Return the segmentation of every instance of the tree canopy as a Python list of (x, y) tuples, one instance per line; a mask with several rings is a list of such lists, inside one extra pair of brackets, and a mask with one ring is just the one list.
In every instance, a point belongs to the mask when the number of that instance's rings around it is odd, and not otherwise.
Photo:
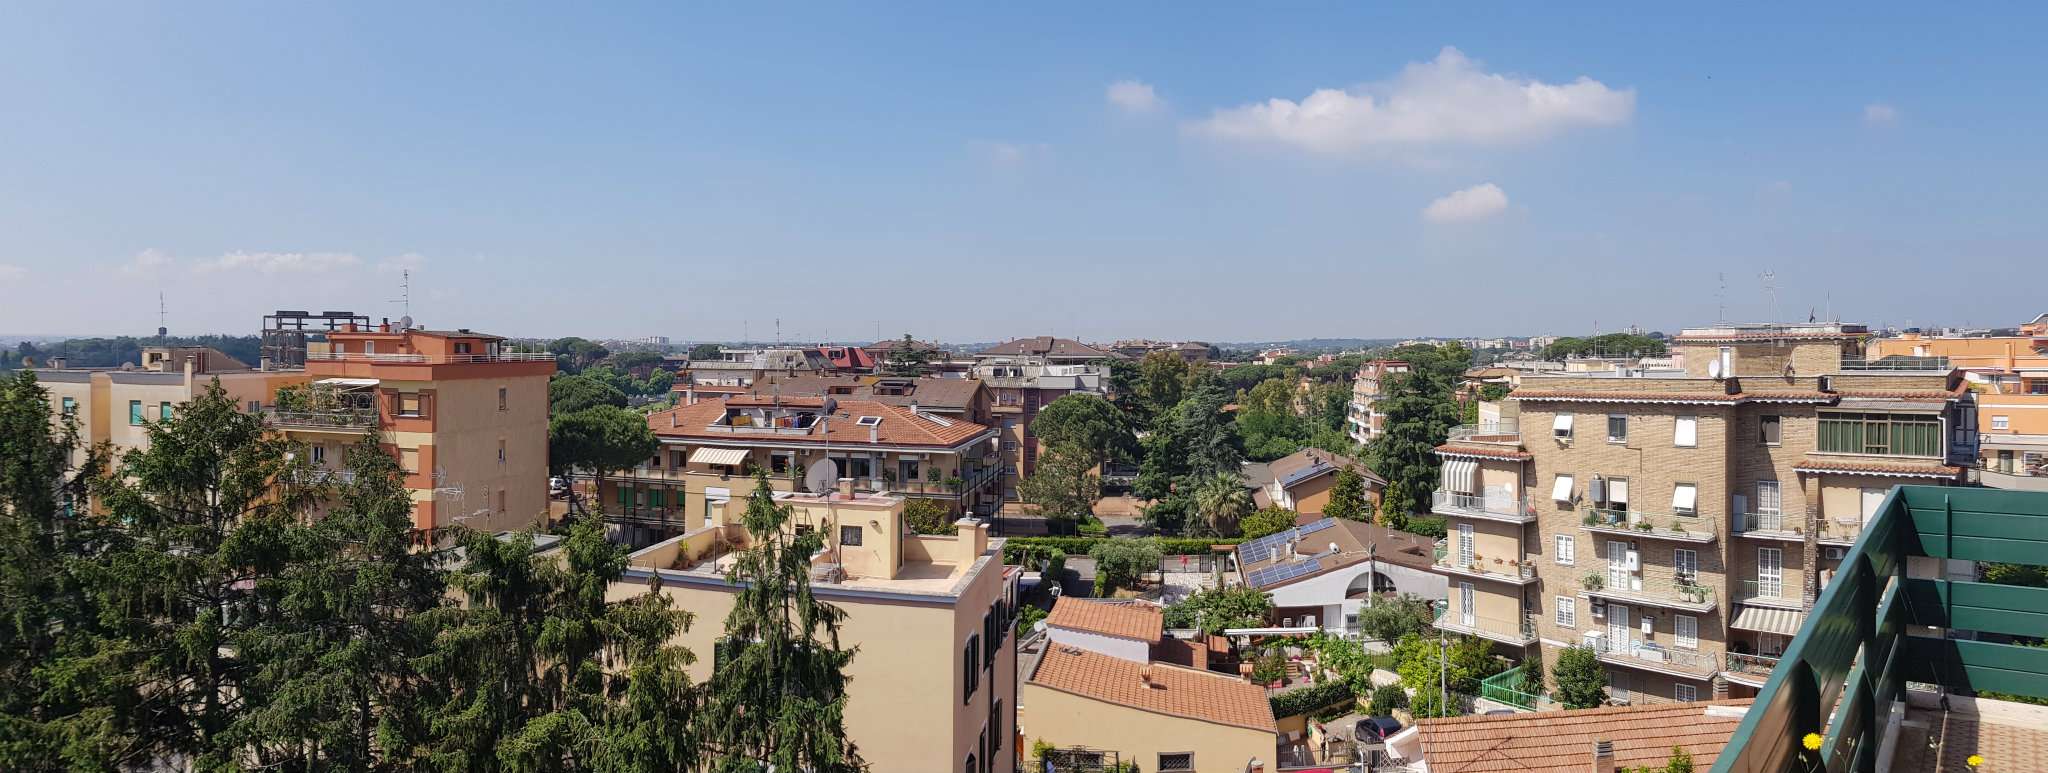
[(931, 362), (938, 358), (938, 352), (915, 340), (907, 331), (895, 347), (890, 348), (882, 366), (883, 372), (888, 375), (903, 377), (914, 377), (923, 375), (929, 368)]
[(1330, 517), (1356, 521), (1370, 521), (1372, 514), (1372, 504), (1368, 499), (1363, 477), (1354, 466), (1346, 465), (1337, 472), (1328, 500), (1323, 509), (1323, 514)]
[(1591, 708), (1603, 705), (1607, 697), (1605, 693), (1606, 675), (1594, 652), (1590, 647), (1576, 646), (1564, 649), (1559, 655), (1552, 669), (1553, 697), (1567, 709)]
[(1221, 634), (1225, 629), (1262, 627), (1273, 607), (1271, 599), (1263, 592), (1243, 585), (1202, 590), (1164, 609), (1164, 623), (1166, 627), (1180, 629), (1197, 629), (1209, 634)]
[(1624, 333), (1612, 333), (1586, 337), (1562, 337), (1543, 348), (1541, 358), (1548, 360), (1561, 360), (1567, 357), (1582, 356), (1605, 356), (1610, 357), (1663, 355), (1667, 350), (1666, 341), (1651, 337)]
[(1085, 393), (1070, 393), (1056, 399), (1041, 409), (1031, 422), (1031, 431), (1044, 446), (1059, 453), (1070, 454), (1093, 465), (1134, 454), (1136, 447), (1136, 439), (1123, 414), (1109, 401), (1099, 396)]

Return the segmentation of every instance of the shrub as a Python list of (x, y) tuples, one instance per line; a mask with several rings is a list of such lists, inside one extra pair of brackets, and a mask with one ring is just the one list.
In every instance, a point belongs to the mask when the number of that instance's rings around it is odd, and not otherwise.
[(925, 535), (948, 535), (957, 533), (957, 527), (953, 520), (951, 508), (937, 500), (926, 498), (910, 498), (905, 504), (903, 516), (914, 533)]
[(1447, 524), (1445, 518), (1438, 516), (1413, 516), (1408, 519), (1406, 531), (1413, 534), (1442, 540), (1447, 534)]
[(1428, 602), (1412, 594), (1405, 594), (1395, 599), (1378, 598), (1373, 605), (1360, 610), (1358, 617), (1358, 625), (1361, 631), (1371, 638), (1389, 642), (1397, 641), (1411, 633), (1421, 633), (1433, 627), (1435, 616)]
[(1019, 610), (1015, 631), (1019, 635), (1027, 634), (1033, 629), (1036, 623), (1046, 618), (1049, 612), (1034, 604), (1023, 604)]
[(1164, 610), (1165, 625), (1169, 628), (1198, 628), (1206, 633), (1215, 634), (1230, 628), (1247, 628), (1263, 626), (1272, 608), (1271, 600), (1264, 592), (1241, 586), (1201, 591)]
[(1395, 709), (1408, 707), (1409, 700), (1405, 690), (1399, 685), (1391, 684), (1377, 687), (1372, 691), (1370, 698), (1368, 712), (1372, 716), (1387, 716)]
[(1558, 657), (1552, 669), (1552, 680), (1555, 686), (1553, 697), (1567, 709), (1590, 708), (1602, 705), (1606, 698), (1604, 690), (1606, 677), (1594, 651), (1588, 647), (1578, 646), (1565, 649)]
[(1269, 506), (1243, 518), (1240, 522), (1240, 531), (1243, 539), (1253, 539), (1278, 533), (1294, 526), (1297, 515), (1294, 511), (1275, 506)]
[(1310, 714), (1323, 709), (1357, 700), (1348, 685), (1343, 681), (1331, 681), (1277, 695), (1270, 699), (1271, 709), (1276, 718)]
[[(1051, 536), (1047, 537), (1010, 537), (1005, 540), (1005, 563), (1018, 564), (1022, 550), (1032, 546), (1056, 547), (1068, 555), (1087, 555), (1095, 545), (1111, 540), (1106, 537), (1068, 536)], [(1212, 545), (1236, 545), (1240, 540), (1235, 538), (1215, 539), (1175, 537), (1155, 537), (1150, 539), (1164, 555), (1208, 555)]]
[(1143, 575), (1157, 570), (1162, 556), (1159, 546), (1151, 540), (1130, 539), (1129, 538), (1105, 540), (1094, 545), (1087, 553), (1096, 561), (1097, 586), (1099, 596), (1105, 590), (1120, 587), (1134, 587), (1138, 579)]

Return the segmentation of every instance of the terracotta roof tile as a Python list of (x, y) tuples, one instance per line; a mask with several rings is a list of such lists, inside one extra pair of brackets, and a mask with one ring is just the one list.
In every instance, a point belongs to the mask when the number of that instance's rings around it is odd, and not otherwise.
[[(913, 415), (908, 408), (867, 400), (837, 397), (835, 414), (826, 425), (831, 443), (851, 447), (868, 444), (870, 428), (876, 431), (876, 442), (887, 445), (956, 448), (991, 431), (986, 426), (951, 417), (939, 420), (927, 415)], [(658, 437), (671, 440), (713, 442), (724, 445), (753, 440), (781, 443), (827, 443), (827, 433), (814, 428), (807, 434), (783, 434), (764, 427), (757, 430), (715, 431), (706, 429), (722, 417), (728, 407), (780, 405), (814, 409), (821, 407), (823, 397), (743, 395), (708, 401), (651, 414), (647, 423)], [(873, 428), (857, 424), (858, 417), (880, 416), (881, 422)]]
[(1060, 597), (1046, 620), (1047, 625), (1155, 643), (1161, 641), (1163, 629), (1163, 613), (1158, 607), (1144, 603), (1120, 603), (1086, 600), (1070, 597)]
[(1272, 733), (1277, 727), (1264, 689), (1230, 676), (1157, 663), (1140, 663), (1064, 645), (1056, 645), (1048, 648), (1029, 680), (1033, 684), (1137, 710)]
[(1424, 757), (1433, 773), (1488, 773), (1496, 771), (1577, 773), (1592, 769), (1592, 752), (1596, 741), (1611, 741), (1617, 770), (1649, 765), (1661, 769), (1674, 746), (1682, 746), (1692, 755), (1696, 769), (1707, 770), (1728, 742), (1742, 717), (1729, 711), (1730, 717), (1707, 714), (1708, 706), (1748, 706), (1750, 699), (1730, 700), (1542, 712), (1504, 716), (1477, 716), (1419, 720), (1417, 726)]
[(1734, 404), (1741, 401), (1742, 395), (1716, 392), (1601, 391), (1575, 390), (1545, 390), (1517, 389), (1508, 396), (1513, 399), (1523, 400), (1601, 401), (1624, 402), (1673, 402)]
[(1022, 338), (1002, 343), (981, 352), (982, 355), (1016, 355), (1062, 357), (1108, 357), (1112, 355), (1100, 349), (1074, 340), (1049, 336), (1039, 336), (1031, 338)]
[(1953, 390), (1842, 390), (1837, 393), (1844, 398), (1940, 402), (1944, 402), (1958, 397), (1968, 389), (1966, 385)]
[(1525, 461), (1531, 460), (1533, 456), (1528, 452), (1510, 449), (1451, 444), (1437, 446), (1435, 450), (1438, 454), (1474, 456)]
[(1794, 469), (1800, 472), (1917, 476), (1951, 478), (1962, 475), (1963, 469), (1934, 461), (1915, 461), (1909, 460), (1887, 461), (1866, 461), (1850, 460), (1821, 455), (1806, 455)]

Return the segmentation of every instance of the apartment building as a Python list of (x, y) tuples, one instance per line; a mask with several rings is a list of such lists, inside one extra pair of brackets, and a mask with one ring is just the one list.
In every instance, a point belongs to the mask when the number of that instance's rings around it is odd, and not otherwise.
[(39, 382), (49, 391), (53, 413), (72, 416), (78, 424), (81, 442), (73, 462), (81, 462), (89, 446), (105, 442), (117, 455), (147, 446), (147, 424), (171, 418), (180, 405), (202, 393), (215, 379), (235, 402), (256, 411), (269, 402), (279, 388), (307, 383), (307, 374), (296, 370), (275, 371), (257, 370), (227, 354), (207, 347), (144, 347), (138, 363), (115, 368), (72, 368), (60, 357), (36, 371)]
[(311, 386), (308, 404), (267, 408), (274, 428), (308, 445), (314, 465), (337, 471), (344, 467), (344, 448), (374, 430), (398, 461), (415, 507), (415, 524), (426, 536), (455, 523), (483, 531), (515, 530), (543, 521), (548, 515), (547, 470), (548, 381), (557, 368), (552, 354), (506, 350), (502, 337), (469, 330), (410, 329), (386, 324), (373, 327), (351, 325), (326, 333), (326, 342), (309, 344), (300, 378)]
[(1385, 414), (1378, 411), (1374, 404), (1384, 395), (1386, 381), (1391, 375), (1410, 372), (1410, 364), (1402, 361), (1376, 359), (1363, 364), (1354, 379), (1352, 397), (1347, 408), (1347, 433), (1353, 441), (1362, 444), (1369, 443), (1383, 433), (1385, 428)]
[(701, 401), (650, 415), (647, 422), (662, 445), (657, 454), (635, 469), (606, 475), (596, 499), (615, 536), (630, 544), (647, 544), (720, 522), (736, 500), (743, 501), (754, 470), (765, 470), (778, 492), (807, 492), (807, 476), (829, 459), (840, 488), (849, 491), (895, 494), (944, 502), (956, 513), (993, 510), (999, 468), (996, 462), (996, 429), (910, 406), (853, 397), (780, 395), (741, 395)]
[(920, 411), (991, 426), (993, 395), (979, 379), (935, 377), (902, 377), (883, 375), (851, 375), (799, 374), (794, 376), (774, 376), (742, 392), (758, 396), (810, 396), (868, 400), (906, 407), (914, 406)]
[[(1012, 631), (1018, 606), (1020, 569), (1002, 564), (1002, 539), (990, 539), (987, 524), (971, 519), (961, 521), (956, 535), (913, 535), (903, 521), (904, 497), (890, 495), (814, 495), (776, 493), (777, 503), (794, 509), (789, 530), (822, 532), (828, 543), (811, 562), (813, 596), (846, 612), (837, 635), (842, 646), (859, 650), (848, 666), (847, 733), (873, 771), (1016, 772), (1017, 647)], [(707, 681), (718, 666), (722, 621), (731, 610), (738, 587), (725, 579), (739, 552), (751, 546), (751, 536), (741, 525), (745, 497), (753, 491), (751, 480), (735, 480), (739, 501), (733, 509), (714, 512), (714, 521), (631, 554), (625, 575), (607, 594), (614, 601), (641, 594), (653, 585), (698, 620), (676, 640), (698, 656), (690, 668), (692, 680)]]
[(1459, 427), (1438, 450), (1444, 476), (1432, 510), (1447, 517), (1450, 536), (1438, 547), (1435, 567), (1452, 584), (1441, 628), (1487, 638), (1524, 657), (1540, 657), (1547, 672), (1565, 646), (1592, 645), (1607, 668), (1614, 700), (1637, 703), (1753, 695), (1864, 523), (1894, 484), (1959, 484), (1976, 445), (1973, 396), (1956, 372), (1884, 368), (1860, 357), (1866, 329), (1858, 324), (1726, 325), (1688, 329), (1672, 340), (1682, 369), (1623, 369), (1602, 373), (1531, 375), (1511, 395), (1519, 415), (1496, 424)]
[(679, 382), (692, 385), (722, 387), (749, 387), (766, 376), (778, 373), (786, 375), (817, 372), (829, 366), (822, 350), (793, 347), (763, 347), (759, 348), (723, 348), (718, 358), (689, 361), (687, 369), (679, 375)]
[(1935, 337), (1913, 332), (1870, 342), (1869, 360), (1896, 367), (1950, 367), (1961, 371), (1976, 395), (1980, 436), (1979, 479), (1987, 486), (2048, 490), (2048, 483), (2031, 479), (2048, 478), (2048, 313), (2018, 328), (2016, 336)]
[(1105, 372), (1096, 362), (1116, 355), (1070, 339), (1043, 336), (1010, 341), (976, 354), (973, 376), (986, 384), (993, 395), (992, 411), (1000, 433), (999, 450), (1002, 468), (1001, 495), (1004, 502), (1018, 501), (1017, 483), (1034, 473), (1039, 450), (1037, 440), (1029, 425), (1042, 407), (1069, 393), (1103, 394)]

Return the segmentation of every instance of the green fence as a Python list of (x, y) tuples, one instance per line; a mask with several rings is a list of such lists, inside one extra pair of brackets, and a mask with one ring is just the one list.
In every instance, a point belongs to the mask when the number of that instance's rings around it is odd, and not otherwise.
[[(1910, 635), (1912, 625), (2030, 637), (2048, 637), (2048, 589), (1906, 577), (1908, 557), (2048, 565), (2048, 493), (1904, 485), (1893, 489), (1867, 524), (1711, 770), (1715, 773), (1775, 773), (1788, 770), (1875, 771), (1886, 717), (1910, 680), (1964, 691), (1987, 690), (2048, 699), (2048, 648)], [(1816, 736), (1818, 749), (1805, 749), (1808, 735)]]
[(1527, 666), (1519, 665), (1509, 670), (1481, 680), (1480, 697), (1497, 702), (1533, 711), (1541, 699), (1542, 695), (1520, 691), (1525, 686), (1524, 673)]

